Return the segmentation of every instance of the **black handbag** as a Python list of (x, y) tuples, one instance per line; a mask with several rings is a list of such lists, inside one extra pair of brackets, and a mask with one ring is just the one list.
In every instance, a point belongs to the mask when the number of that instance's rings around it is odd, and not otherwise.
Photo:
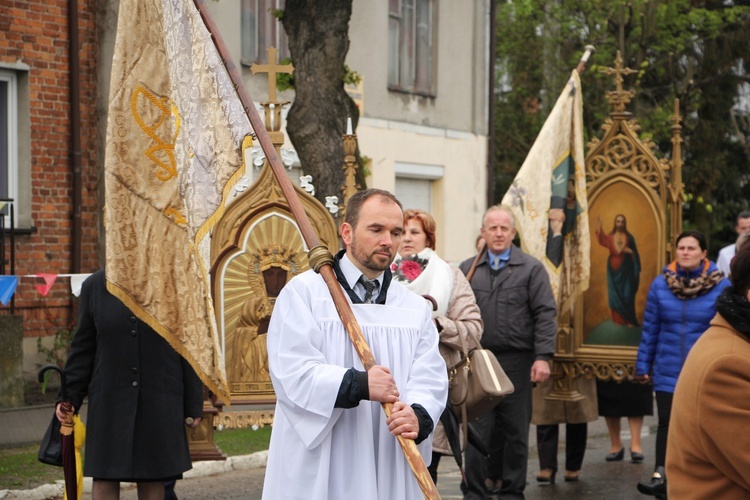
[[(41, 442), (38, 454), (38, 460), (43, 463), (56, 466), (63, 466), (62, 455), (61, 424), (56, 415), (55, 411), (56, 405), (55, 406), (50, 423)], [(65, 373), (61, 368), (55, 365), (47, 365), (40, 369), (38, 376), (39, 383), (42, 383), (44, 379), (44, 373), (50, 369), (59, 373), (61, 378), (61, 385), (60, 394), (66, 400), (67, 398)]]
[(47, 429), (41, 442), (38, 454), (38, 460), (43, 463), (56, 466), (62, 466), (62, 453), (61, 436), (60, 432), (61, 424), (53, 410), (52, 419)]

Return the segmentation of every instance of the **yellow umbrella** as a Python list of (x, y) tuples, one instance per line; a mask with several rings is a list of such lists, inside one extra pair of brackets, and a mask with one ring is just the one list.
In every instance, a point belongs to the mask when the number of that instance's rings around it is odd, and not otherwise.
[[(77, 500), (81, 500), (83, 489), (83, 476), (82, 457), (81, 450), (85, 442), (85, 426), (79, 415), (75, 414), (73, 418), (74, 426), (74, 442), (75, 452), (76, 472), (77, 494)], [(64, 500), (68, 500), (67, 492), (65, 491)]]

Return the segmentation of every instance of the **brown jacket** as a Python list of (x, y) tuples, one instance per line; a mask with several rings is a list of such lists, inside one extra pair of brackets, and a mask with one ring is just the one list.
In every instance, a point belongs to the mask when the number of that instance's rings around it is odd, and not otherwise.
[(750, 413), (750, 343), (746, 337), (734, 330), (721, 315), (717, 314), (711, 322), (711, 326), (698, 340), (688, 356), (677, 383), (672, 406), (666, 461), (668, 497), (681, 500), (698, 499), (750, 499), (750, 434), (745, 429)]
[[(462, 344), (467, 351), (479, 347), (482, 334), (483, 325), (480, 311), (478, 307), (471, 287), (462, 272), (454, 267), (454, 283), (447, 315), (436, 318), (441, 326), (439, 350), (445, 361), (447, 366), (451, 366), (460, 361)], [(433, 442), (433, 451), (444, 454), (452, 454), (442, 424), (436, 426)]]

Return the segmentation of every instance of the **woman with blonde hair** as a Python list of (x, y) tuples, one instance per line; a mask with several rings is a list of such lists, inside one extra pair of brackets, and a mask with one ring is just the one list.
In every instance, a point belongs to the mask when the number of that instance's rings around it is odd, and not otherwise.
[[(421, 210), (411, 210), (404, 211), (404, 232), (398, 254), (392, 265), (393, 279), (399, 281), (412, 291), (427, 298), (434, 304), (432, 316), (440, 336), (439, 349), (448, 366), (456, 364), (469, 350), (479, 347), (483, 326), (481, 315), (472, 290), (463, 273), (457, 268), (453, 268), (435, 253), (435, 222), (431, 215)], [(434, 437), (432, 462), (428, 468), (434, 481), (437, 482), (437, 469), (441, 455), (448, 455), (452, 452), (442, 424), (437, 424)]]

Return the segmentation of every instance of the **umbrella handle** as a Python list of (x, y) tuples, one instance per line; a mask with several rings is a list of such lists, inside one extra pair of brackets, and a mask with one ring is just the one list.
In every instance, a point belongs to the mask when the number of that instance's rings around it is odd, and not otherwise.
[(54, 364), (50, 364), (43, 367), (39, 370), (38, 375), (38, 382), (43, 384), (44, 380), (44, 374), (49, 370), (55, 371), (60, 374), (61, 384), (60, 393), (63, 400), (67, 401), (66, 376), (64, 370), (60, 367)]

